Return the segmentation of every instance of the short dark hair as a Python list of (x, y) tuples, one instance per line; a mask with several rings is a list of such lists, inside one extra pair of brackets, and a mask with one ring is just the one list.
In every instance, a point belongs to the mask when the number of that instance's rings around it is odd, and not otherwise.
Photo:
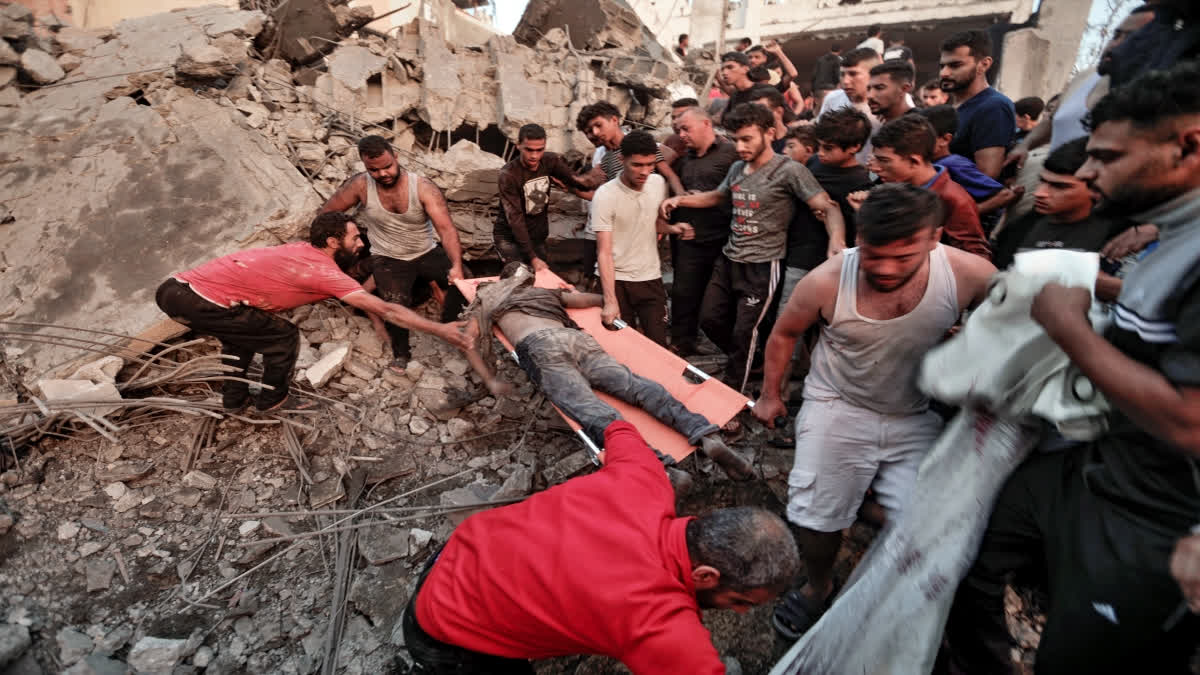
[(1092, 130), (1107, 122), (1128, 121), (1136, 128), (1143, 130), (1153, 129), (1163, 122), (1184, 115), (1200, 114), (1200, 61), (1185, 61), (1167, 70), (1154, 70), (1141, 75), (1126, 84), (1115, 88), (1097, 102), (1085, 121), (1085, 125)]
[(977, 60), (992, 56), (992, 42), (987, 32), (980, 30), (968, 30), (955, 33), (943, 40), (940, 46), (941, 52), (952, 52), (961, 47), (968, 47), (970, 55)]
[(922, 116), (906, 114), (881, 126), (871, 139), (874, 148), (890, 148), (903, 157), (918, 155), (928, 162), (932, 160), (936, 138), (936, 133), (929, 121)]
[(658, 146), (653, 136), (647, 132), (642, 130), (635, 130), (625, 135), (620, 145), (620, 150), (624, 158), (628, 158), (634, 155), (656, 155), (658, 151)]
[(915, 78), (915, 72), (911, 64), (904, 60), (894, 59), (887, 60), (871, 68), (869, 72), (869, 76), (887, 75), (893, 82), (902, 83), (912, 83)]
[(765, 64), (751, 67), (747, 73), (747, 78), (756, 83), (768, 83), (770, 79), (770, 73)]
[(722, 121), (722, 125), (727, 131), (734, 133), (750, 126), (756, 126), (764, 133), (775, 126), (775, 117), (769, 109), (756, 103), (741, 103), (725, 114)]
[(721, 55), (721, 61), (722, 63), (731, 61), (747, 67), (750, 65), (749, 60), (745, 53), (736, 51), (731, 51)]
[(1086, 149), (1088, 138), (1085, 136), (1066, 143), (1053, 150), (1047, 157), (1043, 164), (1043, 169), (1057, 174), (1068, 175), (1074, 175), (1087, 159)]
[(882, 32), (881, 26), (876, 24), (877, 25), (871, 25), (867, 30), (867, 36), (868, 38), (876, 36)]
[(871, 61), (879, 61), (881, 58), (880, 54), (871, 48), (864, 47), (853, 49), (842, 56), (842, 66), (847, 67), (857, 66), (861, 63)]
[(945, 209), (942, 200), (936, 193), (904, 183), (887, 183), (872, 188), (859, 210), (856, 219), (858, 236), (868, 245), (879, 246), (911, 237), (923, 229), (939, 227), (944, 223)]
[(868, 117), (861, 111), (851, 106), (847, 106), (826, 112), (814, 125), (814, 132), (818, 141), (835, 144), (844, 150), (854, 146), (863, 146), (870, 137), (872, 126)]
[(357, 144), (357, 147), (360, 157), (367, 158), (374, 158), (382, 156), (385, 152), (394, 154), (388, 141), (381, 136), (377, 135), (369, 135), (360, 139)]
[(752, 40), (748, 37), (743, 37), (739, 39), (738, 44), (746, 45), (750, 45), (752, 44)]
[(938, 137), (948, 134), (953, 135), (957, 133), (958, 125), (958, 117), (956, 109), (951, 104), (943, 104), (915, 110), (914, 112), (924, 117), (929, 121)]
[(761, 52), (765, 53), (765, 48), (761, 45), (755, 45), (744, 51), (744, 53), (757, 52)]
[(817, 148), (817, 137), (812, 125), (803, 125), (791, 128), (785, 135), (785, 139), (794, 139), (808, 147), (815, 152)]
[(688, 39), (689, 35), (687, 33), (683, 33), (678, 36), (678, 43), (682, 44), (681, 43)]
[(1015, 115), (1028, 115), (1032, 120), (1037, 120), (1045, 109), (1045, 102), (1039, 97), (1034, 96), (1020, 99), (1014, 103)]
[(671, 104), (671, 108), (689, 107), (697, 107), (700, 105), (698, 100), (695, 98), (683, 98), (675, 100)]
[(786, 102), (782, 93), (776, 87), (769, 85), (756, 85), (750, 89), (746, 95), (746, 99), (750, 101), (756, 101), (760, 99), (767, 99), (770, 107), (786, 107)]
[(342, 212), (327, 212), (318, 215), (310, 225), (309, 240), (310, 244), (317, 248), (326, 248), (328, 238), (332, 237), (341, 242), (347, 232), (347, 224), (354, 220), (350, 215)]
[(719, 587), (743, 593), (765, 588), (776, 594), (784, 592), (792, 585), (800, 571), (800, 562), (798, 548), (788, 527), (779, 516), (762, 509), (750, 507), (735, 507), (716, 510), (688, 522), (685, 531), (685, 539), (692, 566), (705, 565), (715, 568), (720, 574)]
[(518, 143), (528, 140), (543, 140), (547, 138), (547, 132), (541, 125), (532, 123), (521, 126), (518, 133)]
[(940, 84), (940, 79), (935, 78), (921, 85), (920, 89), (941, 89)]
[(584, 107), (577, 116), (576, 125), (579, 130), (584, 130), (592, 121), (598, 117), (614, 117), (619, 120), (621, 116), (620, 112), (615, 105), (606, 101), (599, 101)]

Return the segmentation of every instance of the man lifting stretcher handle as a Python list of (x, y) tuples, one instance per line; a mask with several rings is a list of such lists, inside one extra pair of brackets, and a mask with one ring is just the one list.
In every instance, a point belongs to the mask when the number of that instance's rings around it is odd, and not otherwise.
[[(754, 474), (752, 465), (719, 439), (718, 427), (699, 414), (693, 413), (658, 383), (637, 375), (608, 355), (595, 339), (582, 330), (567, 316), (566, 308), (602, 307), (604, 298), (600, 295), (533, 287), (534, 276), (529, 267), (517, 262), (506, 266), (498, 282), (482, 285), (466, 316), (468, 338), (490, 334), (494, 321), (516, 349), (519, 364), (553, 404), (581, 425), (586, 435), (600, 448), (604, 444), (604, 429), (621, 415), (592, 392), (593, 387), (643, 409), (687, 438), (735, 480), (749, 480)], [(489, 368), (491, 339), (476, 340), (476, 348), (467, 352), (469, 361), (494, 395), (503, 395), (510, 390)]]

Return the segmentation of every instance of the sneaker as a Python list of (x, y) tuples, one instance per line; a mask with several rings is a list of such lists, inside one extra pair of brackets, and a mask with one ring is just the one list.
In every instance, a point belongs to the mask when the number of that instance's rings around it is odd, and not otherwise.
[(223, 391), (222, 396), (222, 406), (225, 412), (239, 412), (247, 407), (250, 398), (248, 389), (239, 391)]
[(255, 405), (255, 409), (261, 413), (273, 412), (275, 413), (298, 412), (310, 410), (316, 407), (316, 402), (310, 399), (302, 399), (290, 394), (286, 394), (283, 398), (273, 401), (260, 399)]

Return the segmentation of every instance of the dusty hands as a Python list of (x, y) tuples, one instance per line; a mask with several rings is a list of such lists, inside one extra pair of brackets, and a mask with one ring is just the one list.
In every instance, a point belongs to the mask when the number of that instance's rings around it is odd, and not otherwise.
[(601, 316), (603, 325), (612, 326), (616, 319), (618, 319), (620, 314), (618, 304), (606, 302), (603, 307)]
[(847, 195), (846, 199), (848, 204), (856, 211), (858, 211), (869, 195), (869, 191), (865, 190), (862, 190), (854, 192)]
[(1100, 251), (1101, 257), (1114, 260), (1119, 259), (1142, 250), (1151, 243), (1158, 240), (1159, 230), (1157, 226), (1152, 224), (1144, 224), (1127, 229), (1107, 243)]
[(679, 206), (680, 198), (678, 197), (672, 197), (663, 201), (660, 207), (660, 214), (664, 220), (669, 218), (672, 211)]
[(786, 416), (787, 410), (781, 398), (777, 397), (769, 398), (765, 396), (761, 396), (756, 402), (752, 410), (753, 416), (769, 428), (774, 429), (776, 418)]
[(1015, 163), (1018, 170), (1023, 168), (1028, 157), (1029, 151), (1022, 147), (1018, 146), (1008, 153), (1004, 162), (1003, 166), (1007, 167), (1008, 166)]
[(455, 322), (441, 324), (437, 333), (440, 338), (463, 351), (473, 349), (475, 345), (475, 338), (463, 332), (466, 326), (466, 321), (457, 321)]
[(1058, 328), (1081, 320), (1087, 322), (1087, 313), (1092, 303), (1092, 294), (1089, 289), (1080, 287), (1069, 287), (1056, 283), (1051, 283), (1043, 287), (1034, 300), (1031, 309), (1031, 316), (1038, 323), (1053, 337)]
[(452, 283), (456, 281), (465, 279), (464, 273), (461, 264), (459, 265), (453, 265), (450, 270), (448, 276), (448, 280)]
[(671, 233), (677, 235), (682, 240), (693, 240), (695, 237), (695, 232), (693, 227), (688, 223), (679, 223), (671, 226)]
[(1194, 534), (1178, 541), (1170, 560), (1169, 570), (1172, 576), (1179, 584), (1191, 612), (1200, 614), (1200, 534)]

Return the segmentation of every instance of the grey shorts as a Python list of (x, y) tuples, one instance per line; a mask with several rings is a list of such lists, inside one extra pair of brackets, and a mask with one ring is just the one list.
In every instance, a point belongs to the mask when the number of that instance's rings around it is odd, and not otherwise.
[(826, 401), (806, 399), (796, 419), (796, 449), (793, 469), (789, 475), (789, 498), (787, 513), (789, 520), (800, 527), (820, 532), (838, 532), (854, 522), (867, 490), (873, 487), (879, 502), (891, 515), (900, 511), (908, 499), (921, 462), (940, 434), (944, 421), (931, 411), (908, 415), (881, 414), (837, 399)]

